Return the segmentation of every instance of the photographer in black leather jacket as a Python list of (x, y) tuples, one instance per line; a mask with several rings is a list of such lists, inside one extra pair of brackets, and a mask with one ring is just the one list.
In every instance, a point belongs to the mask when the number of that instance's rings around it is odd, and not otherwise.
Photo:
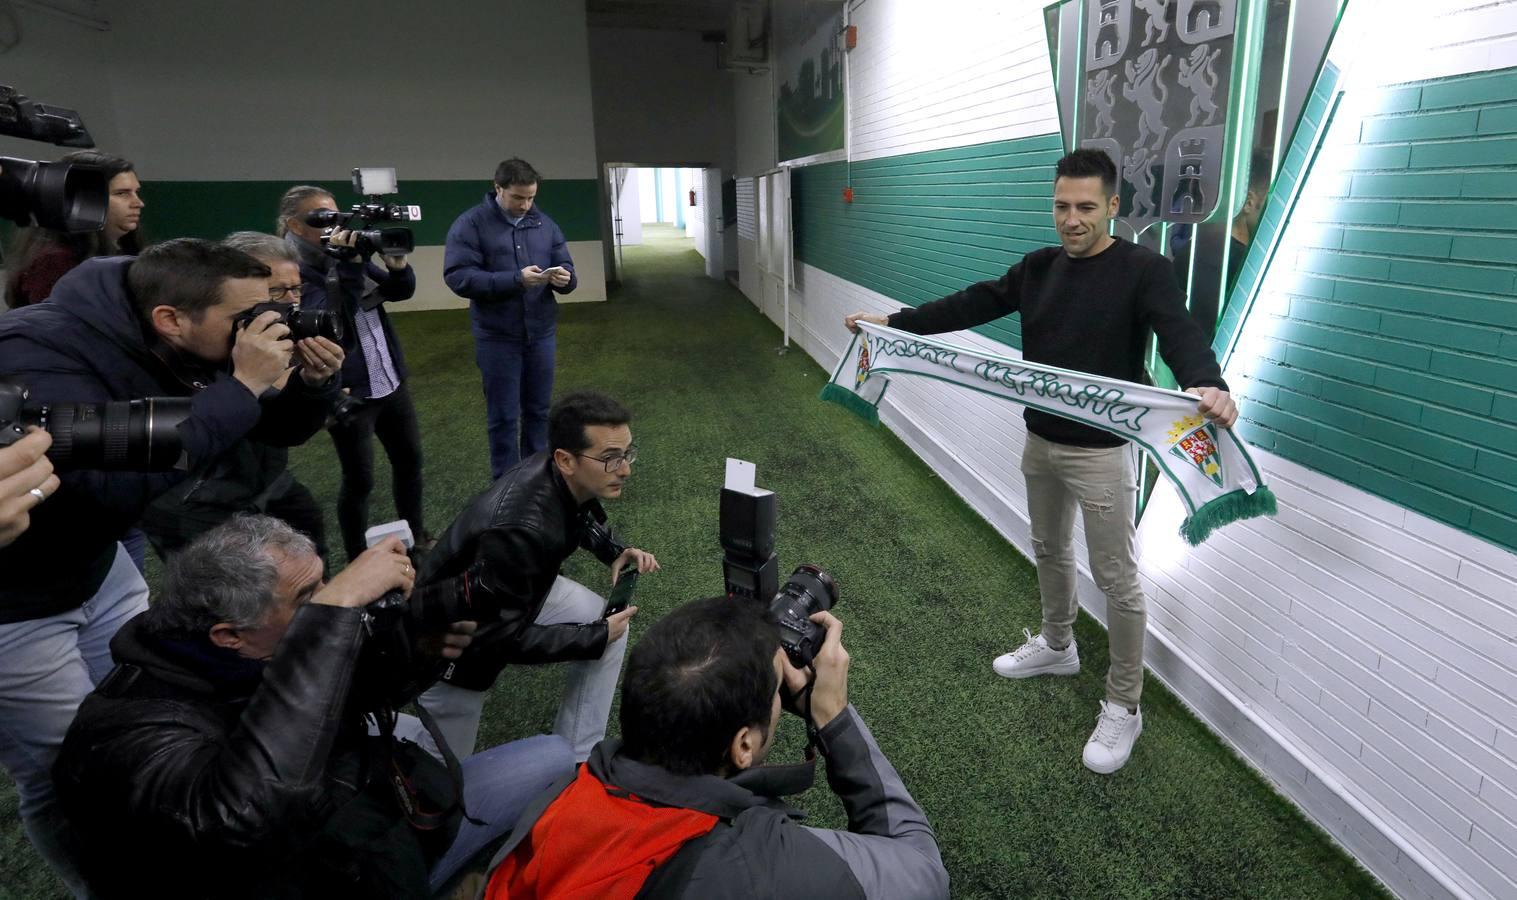
[(436, 748), (419, 721), (393, 712), (441, 663), (467, 647), (475, 623), (454, 623), (417, 636), (370, 614), (368, 604), (390, 591), (410, 592), (415, 574), (398, 538), (366, 551), (328, 584), (310, 540), (270, 516), (239, 516), (203, 536), (169, 559), (166, 589), (149, 611), (126, 623), (111, 645), (117, 666), (80, 708), (54, 769), (59, 798), (81, 843), (90, 888), (101, 897), (420, 897), (435, 890), (487, 843), (508, 830), (532, 795), (573, 770), (567, 745), (555, 736), (541, 736), (505, 745), (463, 761), (429, 756)]
[(600, 501), (620, 496), (637, 453), (630, 428), (631, 414), (617, 402), (599, 393), (581, 392), (563, 397), (549, 415), (549, 452), (536, 454), (509, 468), (491, 488), (475, 497), (445, 532), (421, 565), (420, 584), (431, 585), (457, 577), (474, 565), (481, 565), (503, 598), (500, 618), (482, 624), (473, 646), (418, 700), (436, 719), (450, 746), (461, 755), (473, 751), (485, 695), (506, 663), (573, 662), (553, 732), (570, 740), (577, 760), (584, 760), (604, 734), (626, 644), (627, 627), (636, 605), (605, 618), (605, 600), (595, 592), (559, 574), (562, 564), (578, 547), (590, 551), (610, 567), (613, 585), (625, 568), (645, 572), (659, 568), (653, 554), (623, 545), (604, 527), (605, 513)]

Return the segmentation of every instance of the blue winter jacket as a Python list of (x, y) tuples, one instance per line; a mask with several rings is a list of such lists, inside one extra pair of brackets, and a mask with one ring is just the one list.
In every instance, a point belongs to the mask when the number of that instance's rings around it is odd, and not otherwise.
[[(534, 207), (516, 226), (512, 226), (493, 193), (487, 193), (483, 203), (461, 214), (447, 234), (444, 267), (444, 281), (458, 295), (470, 300), (472, 329), (477, 337), (535, 340), (555, 335), (557, 312), (555, 293), (568, 294), (577, 287), (577, 275), (561, 229), (545, 214)], [(535, 264), (544, 269), (559, 265), (571, 271), (570, 283), (561, 289), (545, 285), (529, 289), (522, 285), (521, 270)]]
[(184, 455), (177, 471), (154, 473), (63, 471), (59, 491), (31, 511), (31, 527), (0, 554), (0, 623), (40, 618), (74, 609), (94, 595), (110, 570), (117, 540), (139, 520), (151, 500), (228, 451), (245, 437), (275, 446), (298, 445), (321, 428), (328, 404), (324, 394), (332, 385), (311, 389), (295, 376), (284, 391), (267, 393), (262, 401), (226, 371), (171, 350), (140, 322), (126, 280), (132, 256), (89, 259), (59, 280), (47, 301), (0, 315), (0, 377), (29, 388), (31, 404), (97, 403), (163, 396), (191, 397), (191, 415), (177, 428)]

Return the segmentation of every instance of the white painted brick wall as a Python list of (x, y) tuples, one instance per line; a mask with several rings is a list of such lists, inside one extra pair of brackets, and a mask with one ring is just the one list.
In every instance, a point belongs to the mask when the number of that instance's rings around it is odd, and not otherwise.
[[(1515, 554), (1282, 459), (1258, 451), (1256, 458), (1281, 501), (1281, 516), (1229, 526), (1199, 548), (1187, 549), (1171, 534), (1179, 506), (1162, 486), (1141, 529), (1143, 580), (1150, 596), (1149, 666), (1252, 763), (1403, 897), (1517, 898), (1517, 560)], [(854, 13), (861, 44), (850, 56), (852, 153), (858, 160), (1056, 132), (1057, 128), (1039, 0), (869, 0)], [(881, 413), (884, 422), (1025, 554), (1029, 551), (1024, 490), (1016, 464), (1025, 437), (1018, 408), (945, 385), (898, 378)], [(1393, 1), (1373, 11), (1401, 24), (1375, 47), (1396, 65), (1385, 74), (1363, 65), (1355, 83), (1414, 79), (1517, 65), (1517, 0)], [(802, 264), (791, 300), (791, 336), (828, 370), (847, 342), (839, 320), (853, 310), (892, 312), (897, 301)], [(739, 114), (739, 144), (772, 126), (764, 116)], [(1105, 603), (1087, 576), (1081, 585), (1081, 602), (1103, 621)], [(753, 243), (744, 241), (742, 284), (752, 298)], [(971, 333), (954, 339), (1005, 353), (1007, 349)]]

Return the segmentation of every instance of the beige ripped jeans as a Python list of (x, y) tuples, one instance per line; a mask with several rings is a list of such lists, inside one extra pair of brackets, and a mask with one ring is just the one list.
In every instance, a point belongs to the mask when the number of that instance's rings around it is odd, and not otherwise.
[(1026, 483), (1031, 531), (1042, 604), (1041, 631), (1048, 643), (1057, 647), (1069, 643), (1078, 609), (1073, 538), (1075, 512), (1083, 513), (1089, 564), (1095, 582), (1107, 598), (1110, 660), (1106, 684), (1107, 700), (1133, 709), (1140, 701), (1143, 678), (1143, 650), (1146, 625), (1146, 602), (1138, 576), (1135, 547), (1136, 453), (1130, 444), (1115, 448), (1089, 448), (1053, 443), (1029, 432), (1021, 464)]

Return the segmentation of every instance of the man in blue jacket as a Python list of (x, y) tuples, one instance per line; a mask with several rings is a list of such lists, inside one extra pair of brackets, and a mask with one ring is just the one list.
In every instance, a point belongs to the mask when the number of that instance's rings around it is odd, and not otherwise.
[[(80, 702), (111, 669), (108, 643), (123, 622), (147, 608), (147, 585), (119, 541), (157, 495), (211, 464), (245, 437), (279, 446), (296, 446), (320, 429), (337, 374), (328, 354), (304, 340), (296, 347), (275, 313), (267, 311), (244, 326), (237, 324), (243, 312), (269, 297), (269, 268), (246, 254), (205, 240), (179, 239), (149, 247), (139, 256), (89, 259), (61, 279), (47, 302), (9, 313), (0, 322), (0, 376), (26, 385), (37, 404), (96, 403), (165, 396), (190, 397), (189, 415), (176, 428), (183, 455), (175, 471), (157, 473), (78, 471), (64, 472), (57, 493), (31, 511), (31, 528), (0, 554), (0, 760), (17, 784), (21, 817), (33, 844), (76, 893), (82, 892), (69, 838), (56, 805), (49, 770)], [(294, 361), (301, 366), (285, 391), (270, 391)]]
[(492, 194), (457, 218), (446, 238), (444, 280), (457, 295), (469, 299), (477, 362), (484, 386), (493, 479), (523, 459), (546, 449), (554, 370), (557, 305), (555, 294), (569, 294), (578, 284), (564, 235), (554, 221), (535, 207), (540, 177), (528, 162), (514, 157), (497, 166)]

